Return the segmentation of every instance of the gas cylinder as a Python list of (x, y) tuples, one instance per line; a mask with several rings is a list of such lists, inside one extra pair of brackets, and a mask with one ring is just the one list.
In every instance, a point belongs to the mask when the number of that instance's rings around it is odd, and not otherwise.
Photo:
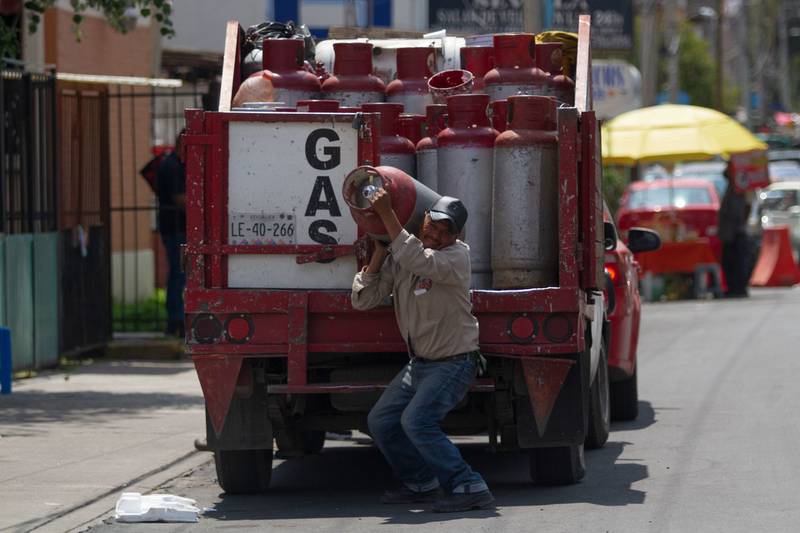
[(440, 104), (445, 104), (448, 97), (458, 94), (470, 94), (474, 86), (474, 77), (471, 72), (459, 69), (457, 70), (448, 70), (437, 73), (428, 80), (428, 85), (433, 99), (433, 103)]
[(518, 94), (533, 95), (547, 95), (549, 76), (535, 65), (534, 58), (534, 35), (525, 33), (499, 34), (493, 36), (494, 50), (494, 68), (484, 75), (484, 92), (490, 96), (491, 101), (502, 100), (510, 96)]
[(489, 46), (465, 46), (460, 49), (461, 69), (466, 70), (472, 73), (474, 77), (473, 93), (484, 93), (484, 77), (487, 72), (492, 69), (494, 64), (493, 53), (493, 48)]
[(390, 166), (361, 166), (350, 172), (344, 180), (342, 194), (357, 225), (366, 233), (385, 242), (389, 241), (386, 229), (380, 218), (370, 205), (369, 198), (378, 188), (383, 187), (389, 192), (392, 206), (402, 226), (412, 234), (417, 234), (420, 228), (426, 212), (441, 196), (401, 170)]
[(438, 189), (437, 158), (437, 136), (441, 130), (445, 128), (445, 120), (447, 112), (447, 106), (443, 104), (431, 104), (426, 107), (425, 127), (426, 131), (426, 136), (419, 141), (416, 146), (416, 153), (417, 169), (416, 178), (428, 187), (435, 191)]
[(304, 41), (297, 39), (264, 39), (262, 60), (265, 73), (271, 80), (273, 84), (275, 101), (282, 102), (286, 106), (293, 106), (300, 100), (316, 98), (320, 94), (321, 86), (317, 76), (303, 68), (304, 62)]
[(338, 112), (343, 113), (357, 113), (362, 111), (363, 110), (359, 107), (347, 107), (341, 106), (338, 108)]
[(513, 96), (508, 99), (509, 128), (497, 137), (494, 148), (494, 174), (492, 240), (493, 288), (513, 288), (558, 286), (558, 152), (556, 122), (556, 100), (540, 96)]
[(296, 107), (297, 111), (302, 112), (339, 112), (339, 102), (335, 100), (330, 100), (314, 99), (312, 100), (301, 100), (297, 102)]
[(417, 47), (413, 48), (400, 48), (396, 50), (397, 79), (390, 82), (386, 88), (386, 102), (403, 103), (406, 113), (419, 114), (424, 114), (425, 106), (432, 103), (432, 98), (430, 94), (427, 82), (436, 70), (435, 49), (430, 47)]
[(404, 113), (399, 116), (400, 131), (400, 135), (409, 139), (416, 147), (416, 145), (422, 137), (423, 126), (426, 119), (425, 115)]
[(464, 239), (469, 244), (472, 269), (472, 288), (490, 288), (491, 282), (491, 215), (492, 175), (493, 147), (497, 131), (491, 127), (487, 113), (489, 95), (477, 94), (451, 96), (447, 100), (448, 126), (437, 135), (437, 154), (438, 194), (459, 198), (465, 205), (469, 214), (465, 229)]
[(357, 107), (364, 103), (371, 102), (380, 102), (384, 100), (385, 85), (379, 78), (373, 75), (372, 56), (373, 45), (369, 43), (337, 43), (333, 45), (335, 54), (334, 63), (334, 74), (322, 83), (323, 97), (340, 101), (341, 105), (347, 107)]
[(535, 55), (537, 67), (550, 75), (548, 83), (548, 95), (556, 98), (559, 102), (574, 106), (574, 98), (575, 86), (574, 81), (562, 73), (562, 44), (555, 42), (547, 42), (545, 43), (537, 43), (535, 47)]
[(492, 127), (501, 133), (507, 129), (507, 100), (497, 100), (490, 103), (489, 108), (489, 114)]
[(400, 135), (400, 128), (399, 117), (403, 110), (402, 104), (394, 103), (366, 103), (361, 106), (362, 112), (380, 113), (381, 131), (379, 141), (380, 162), (384, 166), (396, 167), (412, 176), (416, 171), (415, 148), (411, 141)]

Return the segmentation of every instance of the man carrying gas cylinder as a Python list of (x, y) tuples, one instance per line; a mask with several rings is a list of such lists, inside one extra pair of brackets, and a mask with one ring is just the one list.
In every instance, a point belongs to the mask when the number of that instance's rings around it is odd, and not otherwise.
[(401, 482), (399, 489), (386, 491), (381, 502), (401, 504), (431, 502), (435, 512), (453, 512), (492, 507), (494, 499), (481, 475), (473, 471), (440, 427), (441, 421), (466, 395), (484, 361), (478, 348), (478, 321), (471, 313), (470, 286), (471, 270), (468, 245), (457, 239), (467, 219), (467, 210), (459, 199), (442, 196), (426, 214), (418, 238), (404, 229), (393, 210), (389, 193), (382, 188), (369, 197), (372, 207), (382, 220), (391, 241), (388, 247), (377, 240), (369, 264), (354, 277), (351, 299), (354, 309), (365, 310), (375, 307), (392, 293), (398, 328), (407, 342), (410, 360), (393, 380), (369, 414), (368, 423), (372, 437)]

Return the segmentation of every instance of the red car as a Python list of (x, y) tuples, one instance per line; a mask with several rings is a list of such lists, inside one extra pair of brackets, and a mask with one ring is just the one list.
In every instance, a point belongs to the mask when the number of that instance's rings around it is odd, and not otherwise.
[(606, 316), (610, 335), (606, 334), (609, 344), (607, 351), (610, 387), (611, 418), (615, 420), (634, 420), (638, 415), (637, 353), (641, 308), (638, 280), (639, 268), (633, 254), (655, 250), (660, 247), (660, 238), (656, 232), (642, 228), (629, 228), (627, 245), (620, 238), (607, 207), (604, 211), (605, 232)]
[(692, 273), (698, 264), (717, 263), (721, 260), (721, 243), (718, 237), (718, 215), (720, 200), (716, 188), (710, 180), (695, 178), (674, 178), (630, 183), (623, 194), (617, 216), (617, 223), (623, 239), (631, 227), (645, 227), (658, 231), (664, 245), (659, 252), (647, 256), (640, 261), (644, 270), (655, 273), (676, 272)]

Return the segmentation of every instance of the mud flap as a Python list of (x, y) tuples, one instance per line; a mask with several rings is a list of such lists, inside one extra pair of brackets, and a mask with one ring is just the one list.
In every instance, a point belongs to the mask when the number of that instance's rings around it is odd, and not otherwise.
[(517, 394), (524, 394), (516, 397), (515, 404), (518, 443), (521, 448), (566, 445), (583, 443), (587, 429), (589, 401), (589, 355), (587, 350), (580, 357), (576, 355), (572, 358), (533, 358), (520, 364), (524, 378), (524, 390), (517, 389)]

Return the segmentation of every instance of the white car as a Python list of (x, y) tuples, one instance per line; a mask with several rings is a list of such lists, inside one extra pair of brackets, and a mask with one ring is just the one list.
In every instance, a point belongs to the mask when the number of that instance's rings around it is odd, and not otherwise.
[(785, 181), (774, 183), (763, 189), (759, 192), (754, 202), (752, 216), (756, 217), (762, 228), (784, 225), (789, 226), (790, 234), (796, 261), (800, 255), (800, 180), (796, 181)]

